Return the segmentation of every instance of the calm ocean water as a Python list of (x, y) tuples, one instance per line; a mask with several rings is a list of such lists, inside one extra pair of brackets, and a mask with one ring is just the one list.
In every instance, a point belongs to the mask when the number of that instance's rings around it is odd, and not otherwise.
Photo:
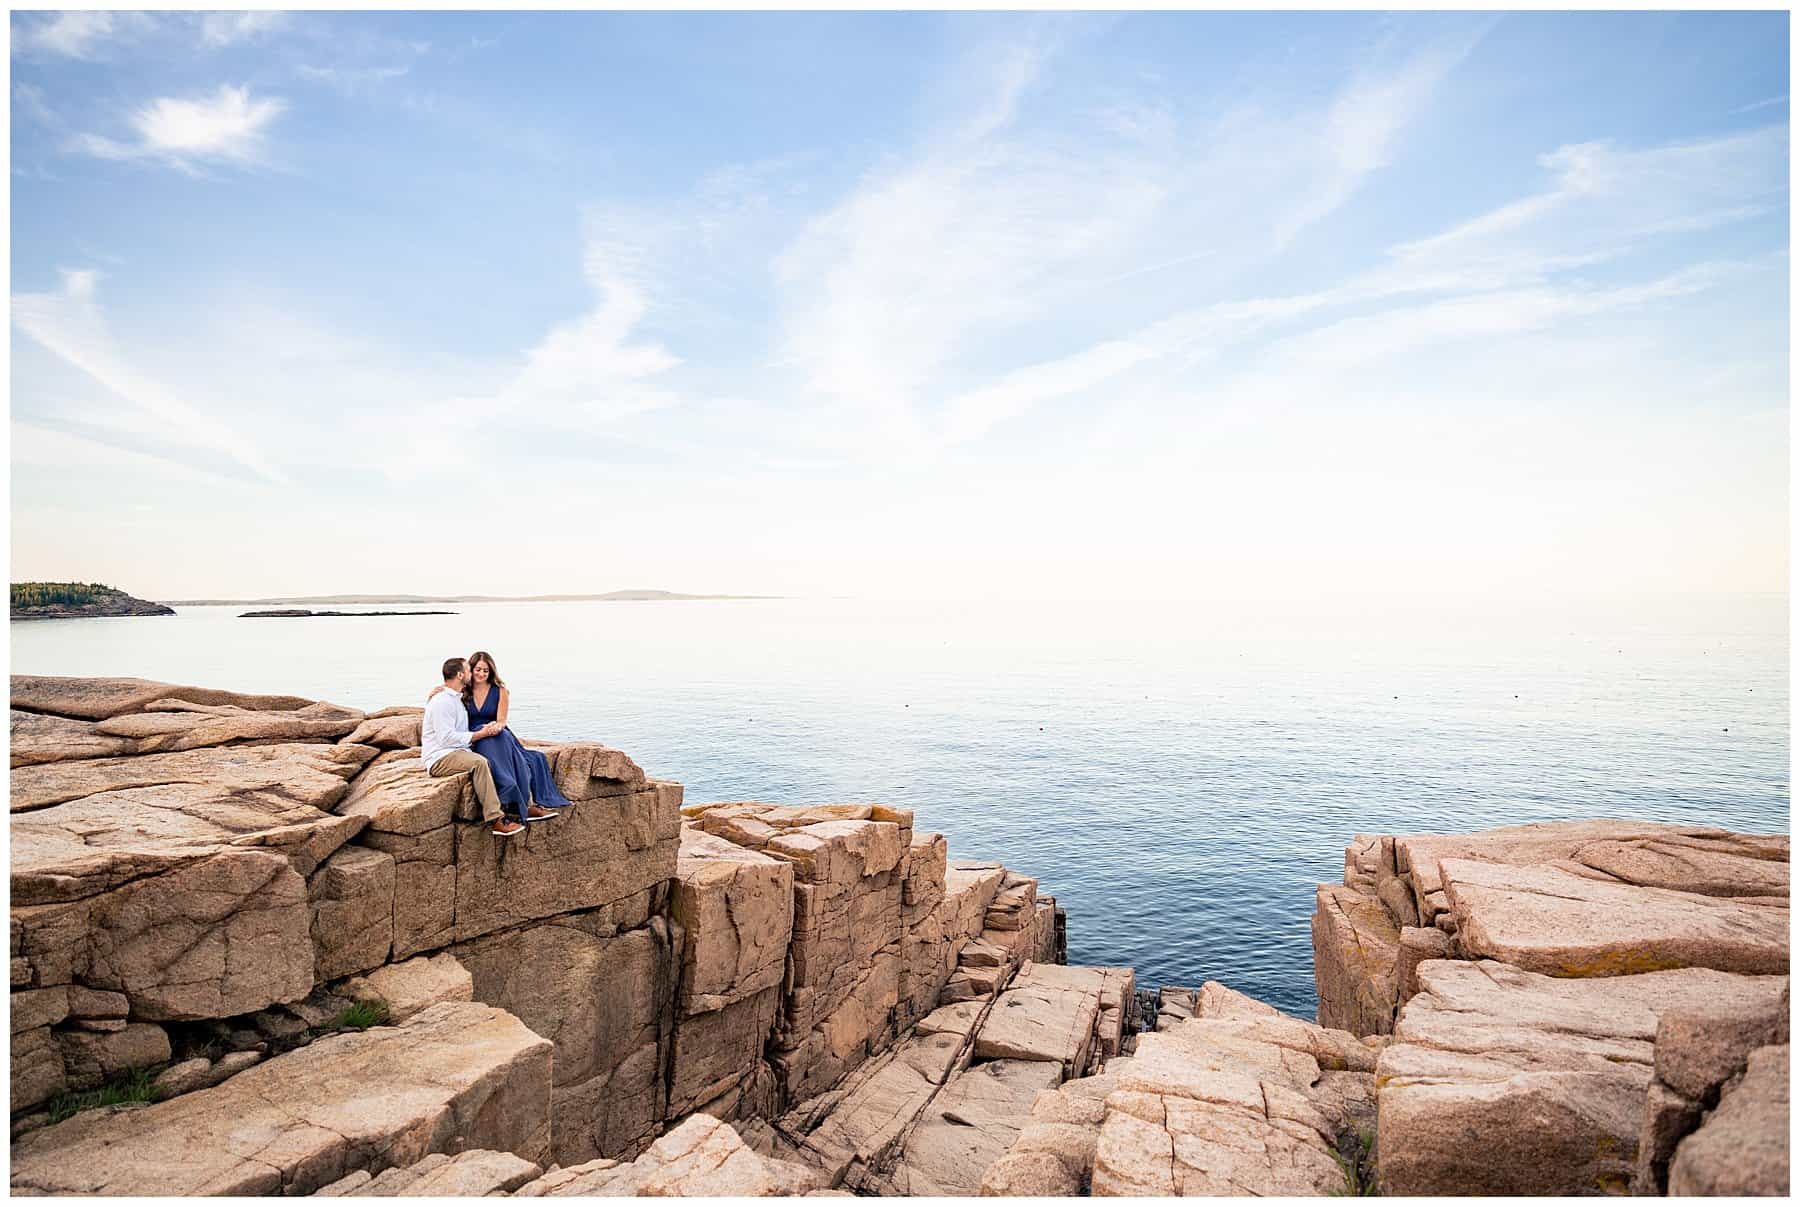
[(1438, 830), (1595, 816), (1710, 823), (1769, 833), (1789, 830), (1788, 631), (1785, 598), (1554, 608), (1332, 608), (1328, 618), (1299, 608), (1110, 603), (1040, 605), (813, 600), (453, 605), (455, 617), (238, 620), (236, 608), (186, 608), (175, 617), (13, 623), (14, 673), (124, 675), (323, 698), (367, 709), (422, 702), (444, 657), (488, 648), (514, 691), (513, 728), (529, 738), (602, 740), (629, 751), (650, 773), (685, 782), (688, 800), (879, 801), (916, 809), (918, 827), (946, 833), (953, 857), (994, 857), (1036, 876), (1068, 908), (1070, 961), (1134, 964), (1144, 986), (1219, 980), (1304, 1016), (1314, 1009), (1309, 928), (1314, 883), (1340, 879), (1343, 847), (1353, 832)]

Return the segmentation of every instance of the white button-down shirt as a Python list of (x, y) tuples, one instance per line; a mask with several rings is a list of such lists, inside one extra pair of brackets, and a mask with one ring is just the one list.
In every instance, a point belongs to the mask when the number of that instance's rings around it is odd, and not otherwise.
[(460, 695), (447, 688), (429, 699), (425, 707), (421, 727), (422, 763), (428, 771), (444, 756), (457, 750), (468, 750), (472, 743), (472, 736), (467, 724), (467, 713)]

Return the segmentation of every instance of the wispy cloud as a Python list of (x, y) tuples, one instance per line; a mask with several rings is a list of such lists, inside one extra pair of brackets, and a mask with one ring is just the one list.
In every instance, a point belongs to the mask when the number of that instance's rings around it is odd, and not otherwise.
[(200, 15), (200, 36), (202, 46), (215, 49), (263, 37), (283, 29), (290, 23), (290, 15), (284, 12), (269, 10), (264, 11), (212, 12)]
[(284, 482), (287, 478), (254, 447), (221, 421), (186, 401), (180, 394), (137, 368), (118, 348), (96, 299), (100, 274), (94, 269), (64, 270), (62, 290), (50, 293), (12, 295), (13, 322), (31, 339), (165, 425), (168, 438), (224, 455), (267, 481)]
[(1479, 35), (1445, 47), (1437, 47), (1415, 54), (1395, 71), (1363, 74), (1332, 102), (1322, 121), (1309, 135), (1318, 142), (1312, 153), (1324, 169), (1276, 225), (1272, 236), (1276, 248), (1283, 248), (1308, 227), (1340, 208), (1370, 176), (1389, 164), (1398, 136), (1421, 112), (1445, 78), (1466, 57)]
[(1209, 120), (1183, 119), (1154, 98), (1110, 100), (1090, 113), (1035, 115), (1030, 104), (1057, 58), (1054, 40), (1033, 40), (993, 59), (984, 94), (905, 154), (875, 164), (844, 199), (810, 220), (773, 261), (783, 331), (776, 362), (798, 371), (807, 398), (837, 412), (844, 436), (886, 456), (976, 439), (997, 421), (1076, 390), (1049, 388), (1059, 369), (1092, 386), (1156, 354), (1124, 355), (1125, 344), (1104, 339), (994, 374), (994, 349), (1041, 326), (1061, 326), (1070, 306), (1092, 307), (1095, 290), (1118, 290), (1125, 279), (1198, 261), (1244, 267), (1277, 255), (1303, 232), (1340, 208), (1392, 159), (1401, 136), (1486, 29), (1478, 24), (1457, 37), (1380, 62), (1370, 59), (1338, 93), (1295, 110), (1244, 102)]
[(162, 97), (136, 109), (128, 119), (136, 135), (135, 141), (123, 142), (92, 133), (77, 134), (68, 144), (69, 150), (109, 159), (155, 159), (186, 169), (203, 162), (224, 162), (247, 166), (261, 161), (267, 129), (286, 109), (286, 102), (278, 98), (252, 98), (247, 86), (222, 85), (213, 95), (194, 98)]
[(296, 67), (296, 73), (302, 78), (326, 84), (347, 95), (357, 95), (389, 80), (401, 78), (409, 74), (410, 66), (403, 64), (360, 68), (301, 64)]
[(88, 60), (99, 58), (108, 43), (141, 34), (154, 23), (148, 14), (115, 12), (100, 10), (68, 10), (30, 19), (19, 18), (21, 26), (14, 39), (14, 52)]

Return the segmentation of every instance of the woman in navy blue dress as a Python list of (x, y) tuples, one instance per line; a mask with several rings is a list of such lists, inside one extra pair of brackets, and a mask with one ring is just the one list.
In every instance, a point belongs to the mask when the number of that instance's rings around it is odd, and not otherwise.
[[(570, 803), (555, 785), (546, 754), (526, 748), (509, 728), (503, 728), (497, 735), (475, 741), (471, 749), (489, 762), (499, 800), (525, 822), (548, 821)], [(476, 651), (468, 660), (473, 681), (462, 696), (472, 732), (496, 720), (505, 726), (511, 695), (498, 674), (491, 655), (484, 651)]]

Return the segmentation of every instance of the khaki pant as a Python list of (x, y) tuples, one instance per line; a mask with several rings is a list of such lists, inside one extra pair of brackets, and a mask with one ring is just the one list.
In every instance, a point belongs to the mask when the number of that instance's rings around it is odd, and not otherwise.
[(481, 806), (484, 823), (500, 820), (504, 815), (498, 796), (490, 767), (486, 759), (468, 750), (456, 750), (442, 756), (429, 768), (429, 775), (440, 777), (469, 771), (476, 796)]

